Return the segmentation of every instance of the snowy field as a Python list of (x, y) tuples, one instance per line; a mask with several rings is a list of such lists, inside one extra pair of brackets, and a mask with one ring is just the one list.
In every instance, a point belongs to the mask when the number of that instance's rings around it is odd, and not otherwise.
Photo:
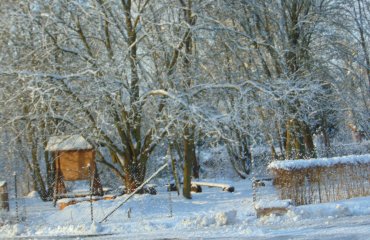
[[(0, 239), (8, 239), (60, 239), (64, 238), (93, 239), (225, 239), (362, 239), (370, 239), (370, 197), (364, 197), (329, 203), (294, 207), (284, 216), (273, 216), (257, 218), (253, 205), (251, 183), (250, 179), (235, 182), (223, 181), (234, 186), (236, 191), (232, 193), (222, 191), (218, 188), (211, 188), (203, 187), (203, 192), (193, 194), (193, 200), (186, 200), (175, 192), (168, 193), (165, 187), (157, 186), (158, 195), (136, 195), (118, 210), (105, 222), (99, 223), (107, 214), (124, 200), (125, 195), (113, 200), (102, 200), (93, 203), (93, 213), (94, 223), (91, 222), (91, 210), (89, 201), (66, 207), (63, 211), (52, 207), (52, 202), (43, 202), (35, 196), (27, 197), (20, 205), (20, 214), (23, 221), (19, 224), (12, 224), (8, 223), (0, 227)], [(266, 187), (258, 188), (257, 197), (259, 201), (274, 201), (277, 197), (270, 182), (266, 182)], [(15, 203), (11, 201), (11, 207), (14, 208)], [(14, 215), (14, 210), (10, 213)]]

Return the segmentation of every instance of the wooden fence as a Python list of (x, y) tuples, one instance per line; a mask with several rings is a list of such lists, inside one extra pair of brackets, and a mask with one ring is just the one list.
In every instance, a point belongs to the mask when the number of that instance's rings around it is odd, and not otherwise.
[(327, 159), (297, 160), (278, 161), (270, 163), (269, 168), (274, 176), (274, 184), (278, 191), (281, 199), (291, 199), (296, 205), (300, 205), (316, 203), (329, 202), (356, 197), (370, 195), (370, 155), (360, 155), (358, 156), (350, 156)]

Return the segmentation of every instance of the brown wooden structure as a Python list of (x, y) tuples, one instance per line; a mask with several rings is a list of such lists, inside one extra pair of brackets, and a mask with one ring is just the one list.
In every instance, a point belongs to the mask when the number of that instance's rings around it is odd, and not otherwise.
[(7, 183), (4, 181), (0, 181), (0, 210), (4, 210), (9, 211), (9, 197), (7, 189)]
[(103, 191), (97, 170), (95, 160), (95, 151), (91, 145), (82, 136), (76, 135), (72, 135), (68, 136), (59, 136), (50, 138), (45, 151), (51, 152), (54, 160), (55, 177), (54, 192), (53, 198), (55, 203), (58, 198), (68, 197), (64, 181), (69, 181), (90, 180), (91, 186), (90, 192), (91, 191), (93, 195), (103, 195)]

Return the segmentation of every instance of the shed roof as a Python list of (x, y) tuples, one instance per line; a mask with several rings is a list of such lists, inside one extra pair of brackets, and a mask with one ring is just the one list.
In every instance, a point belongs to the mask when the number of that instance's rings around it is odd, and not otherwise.
[(93, 149), (92, 145), (87, 142), (86, 139), (79, 135), (67, 135), (63, 136), (55, 136), (50, 138), (48, 142), (45, 150), (48, 151), (59, 151), (78, 150), (86, 150)]
[(0, 181), (0, 187), (1, 187), (5, 186), (6, 182), (4, 181)]

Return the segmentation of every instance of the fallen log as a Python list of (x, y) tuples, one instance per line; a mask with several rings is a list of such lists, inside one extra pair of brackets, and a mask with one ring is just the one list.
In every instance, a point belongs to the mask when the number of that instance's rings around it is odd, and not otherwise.
[(83, 202), (94, 202), (102, 200), (112, 200), (116, 198), (116, 196), (114, 195), (106, 195), (102, 196), (92, 196), (91, 200), (88, 196), (83, 197), (79, 197), (65, 198), (60, 199), (56, 202), (56, 206), (60, 209), (58, 210), (63, 210), (64, 208), (68, 206), (77, 204)]
[(223, 191), (232, 192), (236, 191), (234, 190), (236, 189), (232, 186), (227, 184), (216, 183), (202, 182), (197, 182), (193, 181), (190, 183), (200, 186), (215, 187), (222, 188)]

